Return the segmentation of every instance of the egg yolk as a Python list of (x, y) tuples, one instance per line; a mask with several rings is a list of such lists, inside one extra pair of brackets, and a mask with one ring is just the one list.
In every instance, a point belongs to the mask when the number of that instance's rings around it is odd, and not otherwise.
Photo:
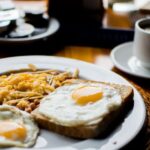
[(89, 103), (93, 103), (101, 99), (102, 99), (103, 95), (103, 91), (102, 93), (101, 88), (97, 87), (96, 87), (84, 86), (86, 87), (82, 87), (77, 89), (72, 93), (72, 97), (76, 102), (78, 105), (85, 105)]
[(26, 128), (24, 126), (17, 123), (8, 121), (3, 121), (5, 122), (0, 122), (0, 136), (5, 137), (7, 139), (15, 141), (24, 141), (26, 137)]

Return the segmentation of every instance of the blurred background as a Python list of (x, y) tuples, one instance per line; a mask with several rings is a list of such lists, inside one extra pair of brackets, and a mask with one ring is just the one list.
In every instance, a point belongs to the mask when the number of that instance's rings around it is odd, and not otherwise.
[(124, 42), (133, 40), (134, 31), (134, 27), (135, 21), (141, 18), (145, 17), (149, 17), (150, 9), (150, 1), (148, 0), (83, 0), (17, 0), (0, 0), (0, 43), (1, 49), (5, 50), (10, 52), (15, 51), (18, 53), (41, 53), (45, 52), (52, 53), (58, 51), (66, 45), (82, 45), (98, 47), (111, 48), (119, 44)]

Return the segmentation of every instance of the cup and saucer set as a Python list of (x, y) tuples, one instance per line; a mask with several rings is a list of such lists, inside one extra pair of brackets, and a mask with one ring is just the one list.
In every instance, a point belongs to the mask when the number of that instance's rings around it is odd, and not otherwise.
[(134, 41), (132, 42), (128, 42), (120, 45), (114, 48), (111, 53), (111, 57), (113, 62), (116, 67), (122, 71), (135, 76), (147, 79), (150, 79), (150, 18), (144, 18), (146, 19), (141, 19), (136, 22), (135, 26), (135, 30)]

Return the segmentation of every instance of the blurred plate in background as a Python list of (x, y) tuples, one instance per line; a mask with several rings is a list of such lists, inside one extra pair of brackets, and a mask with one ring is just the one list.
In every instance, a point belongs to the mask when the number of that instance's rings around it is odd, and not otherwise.
[(8, 37), (4, 38), (0, 38), (0, 43), (7, 44), (12, 44), (10, 43), (15, 44), (22, 44), (20, 43), (24, 44), (29, 43), (40, 40), (44, 40), (44, 39), (49, 37), (58, 31), (58, 30), (60, 26), (60, 24), (58, 20), (54, 18), (51, 18), (49, 22), (49, 24), (47, 28), (43, 33), (39, 34), (36, 35), (36, 34), (30, 37), (20, 38), (6, 38)]

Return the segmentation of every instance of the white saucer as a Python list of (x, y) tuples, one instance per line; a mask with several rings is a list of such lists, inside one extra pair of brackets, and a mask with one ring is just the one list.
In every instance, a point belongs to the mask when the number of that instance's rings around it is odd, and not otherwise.
[(133, 56), (133, 42), (129, 42), (122, 44), (114, 48), (111, 53), (111, 57), (113, 62), (116, 67), (122, 71), (123, 71), (131, 75), (148, 79), (150, 79), (150, 69), (144, 68), (140, 63), (138, 59)]

